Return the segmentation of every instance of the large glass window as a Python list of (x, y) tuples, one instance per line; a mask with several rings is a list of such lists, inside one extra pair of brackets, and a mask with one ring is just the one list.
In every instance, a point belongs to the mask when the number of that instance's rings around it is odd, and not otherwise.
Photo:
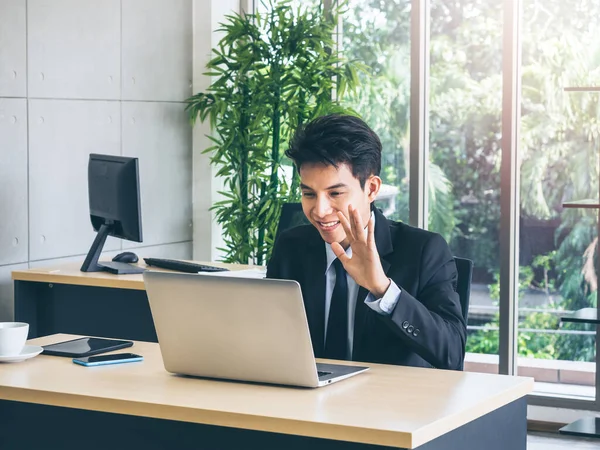
[(563, 202), (598, 197), (598, 157), (600, 149), (600, 93), (568, 92), (565, 88), (576, 86), (600, 86), (600, 0), (573, 1), (549, 0), (543, 1), (523, 0), (522, 104), (520, 150), (521, 160), (520, 250), (520, 297), (518, 341), (518, 373), (535, 377), (537, 392), (579, 397), (595, 397), (596, 345), (595, 326), (560, 323), (560, 316), (584, 307), (596, 306), (597, 284), (595, 268), (597, 237), (597, 209), (564, 209)]
[(410, 89), (410, 18), (411, 4), (410, 0), (349, 0), (348, 5), (348, 12), (343, 18), (342, 28), (343, 32), (342, 48), (345, 58), (361, 62), (368, 67), (366, 72), (360, 74), (361, 86), (358, 92), (347, 99), (346, 105), (356, 110), (381, 138), (383, 150), (382, 159), (382, 177), (383, 185), (376, 203), (388, 218), (408, 222), (409, 215), (408, 204), (409, 173), (408, 168)]
[(465, 0), (454, 2), (431, 0), (430, 73), (430, 153), (428, 186), (429, 202), (429, 229), (443, 235), (448, 242), (454, 255), (471, 259), (474, 263), (468, 322), (467, 354), (465, 361), (465, 370), (498, 373), (499, 332), (499, 291), (498, 286), (499, 264), (500, 182), (502, 110), (502, 2), (495, 1)]

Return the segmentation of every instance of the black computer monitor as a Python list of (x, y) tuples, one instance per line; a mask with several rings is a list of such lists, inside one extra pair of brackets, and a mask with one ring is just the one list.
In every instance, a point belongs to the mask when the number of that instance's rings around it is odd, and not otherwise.
[(142, 229), (139, 184), (139, 171), (137, 158), (95, 154), (90, 154), (88, 166), (88, 187), (90, 215), (93, 228), (97, 231), (97, 235), (80, 270), (86, 272), (108, 271), (114, 273), (142, 273), (143, 269), (123, 263), (113, 262), (99, 263), (98, 260), (103, 248), (106, 239), (109, 235), (119, 238), (138, 242), (142, 242)]

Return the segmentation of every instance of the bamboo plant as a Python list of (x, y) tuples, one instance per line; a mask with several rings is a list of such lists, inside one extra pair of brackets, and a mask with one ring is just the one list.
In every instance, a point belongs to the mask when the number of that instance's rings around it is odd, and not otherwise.
[(203, 151), (211, 153), (211, 163), (218, 168), (218, 175), (224, 179), (223, 199), (212, 206), (218, 223), (222, 226), (226, 247), (222, 249), (225, 262), (266, 264), (270, 255), (282, 204), (299, 199), (299, 178), (294, 168), (291, 182), (285, 176), (281, 165), (290, 165), (283, 155), (293, 132), (306, 121), (329, 112), (349, 112), (340, 106), (339, 100), (347, 90), (354, 91), (358, 82), (357, 71), (364, 69), (360, 64), (343, 60), (335, 51), (335, 35), (340, 5), (325, 13), (320, 6), (293, 7), (289, 1), (270, 1), (265, 14), (229, 15), (220, 29), (224, 36), (213, 51), (214, 56), (206, 67), (213, 81), (208, 90), (188, 98), (186, 107), (193, 125), (198, 120), (210, 120), (212, 145)]

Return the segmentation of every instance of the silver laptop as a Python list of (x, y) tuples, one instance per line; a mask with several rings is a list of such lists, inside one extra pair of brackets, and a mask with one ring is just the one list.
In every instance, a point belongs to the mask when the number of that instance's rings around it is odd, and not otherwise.
[(165, 367), (171, 373), (214, 378), (308, 387), (324, 386), (368, 370), (364, 367), (332, 364), (316, 364), (300, 287), (297, 282), (288, 280), (254, 279), (212, 275), (146, 271), (143, 275), (152, 314)]

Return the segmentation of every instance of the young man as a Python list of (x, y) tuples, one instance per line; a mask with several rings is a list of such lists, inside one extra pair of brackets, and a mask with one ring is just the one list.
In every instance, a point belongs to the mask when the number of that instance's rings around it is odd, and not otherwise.
[(376, 134), (361, 120), (355, 117), (335, 114), (318, 118), (296, 133), (286, 154), (294, 161), (300, 173), (303, 212), (312, 224), (289, 229), (276, 242), (267, 271), (267, 278), (294, 279), (301, 285), (315, 357), (460, 370), (463, 364), (466, 336), (466, 327), (457, 295), (453, 287), (457, 277), (456, 267), (448, 246), (440, 235), (386, 219), (372, 204), (380, 190), (381, 144)]

